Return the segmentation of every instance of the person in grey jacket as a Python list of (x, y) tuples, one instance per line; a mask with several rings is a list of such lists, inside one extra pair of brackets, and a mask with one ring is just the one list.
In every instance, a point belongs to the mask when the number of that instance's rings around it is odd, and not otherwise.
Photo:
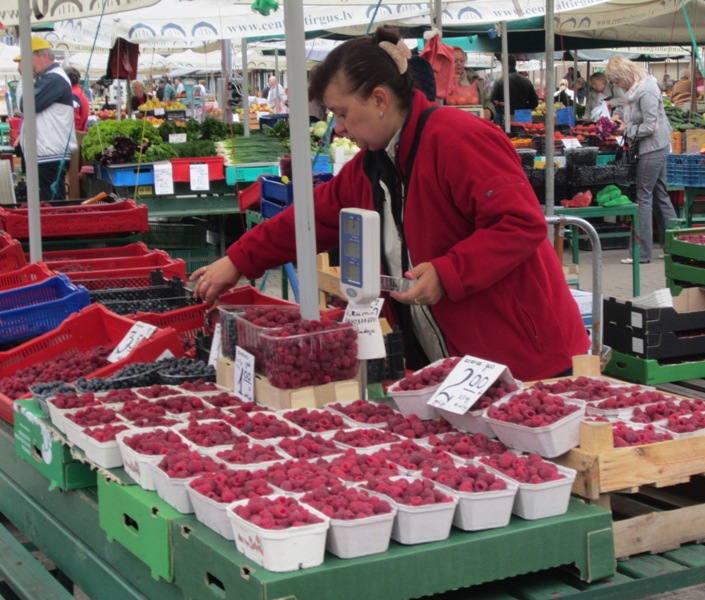
[[(665, 112), (658, 82), (644, 69), (621, 55), (615, 55), (609, 61), (606, 68), (606, 75), (609, 82), (625, 91), (624, 116), (614, 115), (613, 119), (618, 125), (618, 133), (624, 135), (632, 153), (635, 145), (638, 157), (636, 178), (638, 210), (638, 224), (637, 233), (640, 243), (640, 263), (650, 263), (653, 247), (653, 224), (654, 212), (662, 236), (670, 219), (677, 217), (666, 188), (666, 173), (667, 157), (670, 151), (670, 133), (672, 129)], [(634, 258), (626, 258), (621, 261), (627, 265), (633, 262)]]
[(624, 100), (625, 92), (620, 88), (609, 83), (605, 74), (597, 71), (590, 76), (587, 97), (585, 114), (588, 119), (595, 121), (604, 116), (610, 117), (614, 114), (618, 114), (620, 117), (624, 117)]

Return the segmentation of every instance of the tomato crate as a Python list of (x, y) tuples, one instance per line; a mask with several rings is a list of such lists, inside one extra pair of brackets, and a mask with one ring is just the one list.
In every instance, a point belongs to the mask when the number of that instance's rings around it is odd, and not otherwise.
[(90, 297), (85, 287), (73, 285), (67, 277), (59, 274), (42, 282), (0, 293), (0, 342), (4, 343), (34, 337), (50, 331), (58, 326), (71, 314), (79, 311), (90, 303)]
[[(6, 377), (37, 363), (42, 363), (54, 357), (71, 351), (88, 350), (100, 345), (113, 348), (120, 342), (134, 324), (134, 320), (114, 314), (99, 304), (91, 304), (77, 314), (70, 316), (55, 329), (5, 352), (0, 352), (0, 373)], [(171, 328), (160, 328), (148, 339), (144, 340), (124, 359), (96, 371), (93, 375), (107, 375), (135, 362), (150, 362), (156, 360), (167, 350), (178, 357), (184, 354), (182, 345), (175, 330)], [(13, 419), (12, 399), (0, 393), (0, 417), (11, 423)]]
[[(41, 207), (40, 212), (43, 237), (68, 237), (104, 235), (147, 231), (149, 227), (148, 220), (148, 210), (146, 206), (136, 206), (133, 200), (124, 201), (110, 204), (83, 205), (62, 207)], [(4, 222), (7, 233), (17, 238), (29, 238), (28, 210), (24, 208), (18, 209), (0, 209), (0, 217)]]
[(6, 273), (0, 274), (0, 292), (20, 287), (38, 283), (56, 275), (56, 273), (52, 271), (42, 262), (37, 262)]
[[(23, 267), (27, 264), (20, 242), (12, 237), (9, 233), (5, 232), (0, 233), (0, 273), (7, 273)], [(4, 222), (2, 218), (2, 213), (0, 213), (0, 227), (4, 227)]]
[[(165, 251), (155, 251), (143, 256), (134, 256), (81, 260), (48, 262), (47, 267), (65, 274), (73, 281), (82, 283), (88, 280), (117, 279), (141, 276), (149, 276), (154, 270), (159, 269), (163, 271), (165, 277), (169, 279), (174, 276), (186, 281), (186, 265), (182, 259), (173, 259)], [(121, 287), (101, 285), (98, 287)], [(96, 289), (87, 284), (85, 285), (91, 289)]]
[(215, 157), (181, 158), (171, 159), (173, 176), (173, 182), (185, 182), (187, 183), (191, 181), (190, 170), (190, 165), (195, 164), (206, 164), (208, 167), (208, 178), (212, 181), (225, 179), (224, 168), (224, 157), (220, 156)]
[[(42, 260), (47, 263), (66, 261), (76, 261), (136, 256), (144, 256), (154, 252), (148, 248), (147, 245), (141, 242), (137, 242), (122, 246), (98, 248), (90, 248), (70, 250), (59, 250), (44, 252), (42, 254)], [(29, 258), (26, 253), (25, 258)]]

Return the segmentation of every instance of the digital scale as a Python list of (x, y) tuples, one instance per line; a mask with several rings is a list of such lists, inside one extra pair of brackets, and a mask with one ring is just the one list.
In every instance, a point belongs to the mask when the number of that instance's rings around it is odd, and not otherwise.
[(350, 303), (358, 305), (368, 304), (380, 297), (380, 266), (381, 260), (380, 237), (380, 220), (379, 215), (376, 211), (361, 209), (347, 208), (340, 211), (340, 282), (341, 291)]
[[(360, 358), (360, 398), (367, 399), (367, 360), (385, 355), (384, 341), (378, 318), (378, 312), (373, 307), (373, 302), (379, 298), (381, 292), (380, 263), (381, 259), (380, 238), (380, 218), (376, 211), (350, 208), (341, 210), (339, 220), (340, 242), (339, 246), (340, 260), (340, 290), (348, 301), (345, 320), (350, 320), (358, 332), (358, 358)], [(375, 349), (370, 353), (368, 340), (371, 335), (376, 340)]]

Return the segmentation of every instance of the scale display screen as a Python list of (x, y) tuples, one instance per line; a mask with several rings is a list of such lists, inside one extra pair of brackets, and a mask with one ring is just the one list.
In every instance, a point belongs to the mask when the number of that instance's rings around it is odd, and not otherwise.
[(349, 301), (359, 303), (372, 301), (380, 295), (380, 249), (379, 216), (375, 211), (359, 209), (344, 209), (340, 214), (340, 246), (341, 290)]

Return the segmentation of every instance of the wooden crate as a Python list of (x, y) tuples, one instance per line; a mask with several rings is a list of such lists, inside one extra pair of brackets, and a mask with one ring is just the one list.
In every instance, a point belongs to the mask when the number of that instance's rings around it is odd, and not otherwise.
[[(272, 386), (264, 375), (256, 375), (255, 382), (255, 398), (257, 403), (277, 409), (298, 408), (321, 408), (331, 402), (356, 400), (360, 398), (360, 385), (357, 379), (339, 381), (317, 386), (308, 386), (291, 390), (285, 390)], [(216, 367), (216, 379), (218, 384), (230, 390), (234, 389), (234, 362), (225, 358), (219, 358)]]

